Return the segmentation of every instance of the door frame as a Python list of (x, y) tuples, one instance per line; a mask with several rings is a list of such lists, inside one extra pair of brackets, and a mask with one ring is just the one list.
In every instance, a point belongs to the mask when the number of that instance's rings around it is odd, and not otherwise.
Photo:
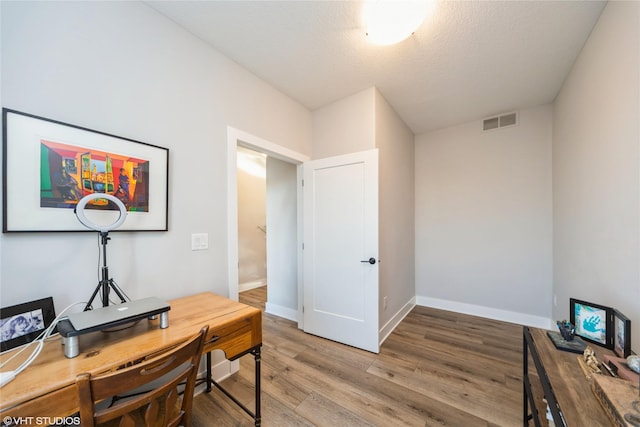
[(238, 301), (239, 276), (238, 271), (238, 219), (237, 162), (237, 147), (240, 146), (260, 152), (277, 159), (296, 165), (297, 173), (297, 231), (297, 250), (298, 304), (297, 311), (298, 327), (303, 328), (302, 306), (303, 302), (303, 292), (302, 230), (303, 221), (302, 198), (302, 164), (310, 159), (307, 156), (241, 130), (227, 126), (227, 245), (228, 267), (228, 297), (233, 300)]

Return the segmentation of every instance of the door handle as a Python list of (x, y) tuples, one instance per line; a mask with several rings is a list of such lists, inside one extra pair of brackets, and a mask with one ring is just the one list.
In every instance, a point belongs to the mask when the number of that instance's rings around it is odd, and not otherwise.
[(376, 264), (376, 262), (375, 258), (372, 257), (367, 260), (363, 260), (359, 262), (363, 263), (368, 263), (374, 265), (372, 264)]

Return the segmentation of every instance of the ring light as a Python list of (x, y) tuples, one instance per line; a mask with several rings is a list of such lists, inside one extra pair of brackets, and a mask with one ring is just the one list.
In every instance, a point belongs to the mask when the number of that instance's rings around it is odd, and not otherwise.
[[(92, 193), (82, 198), (77, 204), (75, 211), (77, 218), (82, 224), (91, 229), (104, 233), (119, 227), (123, 224), (126, 218), (127, 211), (125, 206), (121, 200), (112, 195), (103, 193)], [(106, 199), (114, 203), (119, 209), (119, 216), (117, 220), (111, 224), (106, 225), (96, 224), (88, 219), (85, 214), (85, 208), (87, 203), (96, 199)]]

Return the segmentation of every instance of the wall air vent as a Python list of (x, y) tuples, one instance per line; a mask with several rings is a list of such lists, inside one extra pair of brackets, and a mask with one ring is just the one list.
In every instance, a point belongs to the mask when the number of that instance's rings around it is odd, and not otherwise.
[(483, 120), (483, 131), (487, 131), (496, 129), (504, 127), (513, 126), (517, 124), (517, 112), (510, 113), (489, 118)]

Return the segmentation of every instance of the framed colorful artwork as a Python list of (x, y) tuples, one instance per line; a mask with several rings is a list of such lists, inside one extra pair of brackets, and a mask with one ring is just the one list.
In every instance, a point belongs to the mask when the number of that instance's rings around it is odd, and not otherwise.
[[(3, 232), (89, 231), (76, 218), (75, 207), (83, 197), (97, 193), (109, 194), (121, 200), (127, 208), (126, 222), (118, 229), (125, 231), (166, 231), (168, 227), (168, 171), (169, 149), (9, 109), (3, 108)], [(96, 222), (107, 221), (118, 210), (107, 199), (94, 198), (89, 207), (94, 213)]]

